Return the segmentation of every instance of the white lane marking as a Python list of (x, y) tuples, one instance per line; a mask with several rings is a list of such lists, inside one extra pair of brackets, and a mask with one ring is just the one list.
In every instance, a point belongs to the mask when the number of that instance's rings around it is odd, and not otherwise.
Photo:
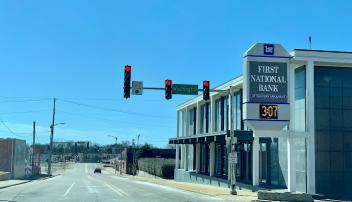
[(74, 181), (71, 185), (66, 191), (63, 196), (66, 197), (69, 193), (71, 189), (72, 189), (75, 184), (75, 183)]
[(121, 196), (128, 196), (128, 194), (126, 192), (119, 188), (111, 184), (105, 182), (101, 180), (96, 179), (90, 176), (88, 176), (88, 178), (95, 181), (103, 184), (107, 187), (109, 188), (116, 193)]
[(167, 191), (171, 191), (173, 192), (185, 194), (194, 196), (195, 194), (199, 195), (200, 198), (204, 198), (209, 199), (209, 198), (215, 201), (222, 201), (225, 199), (217, 198), (209, 195), (203, 196), (206, 194), (191, 191), (189, 190), (185, 190), (178, 188), (170, 187), (166, 185), (155, 184), (151, 182), (147, 182), (143, 181), (133, 180), (122, 177), (116, 176), (110, 176), (111, 178), (115, 178), (115, 179), (127, 181), (130, 183), (132, 183), (144, 185), (157, 188), (163, 189)]

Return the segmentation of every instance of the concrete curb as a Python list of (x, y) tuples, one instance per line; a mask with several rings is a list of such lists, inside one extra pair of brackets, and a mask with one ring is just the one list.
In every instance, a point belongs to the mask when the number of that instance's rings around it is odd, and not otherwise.
[(284, 193), (269, 191), (259, 191), (258, 194), (258, 200), (280, 201), (299, 202), (313, 202), (314, 200), (312, 196), (312, 195), (304, 193), (300, 193), (282, 192)]
[[(172, 186), (171, 184), (167, 184), (161, 183), (155, 181), (155, 182), (148, 180), (149, 178), (148, 177), (141, 177), (143, 178), (147, 178), (147, 180), (135, 178), (131, 175), (120, 175), (118, 176), (127, 179), (150, 183), (153, 184), (159, 185), (181, 190), (193, 193), (195, 193), (209, 196), (210, 197), (214, 197), (218, 198), (219, 197), (221, 198), (225, 196), (229, 197), (233, 197), (235, 195), (231, 195), (229, 190), (228, 194), (220, 194), (208, 193), (204, 191), (194, 189), (190, 189), (186, 187), (178, 186)], [(252, 196), (238, 195), (236, 196), (239, 197), (250, 197)], [(250, 200), (244, 200), (243, 198), (243, 201), (252, 201)], [(153, 178), (150, 178), (152, 180), (154, 180)], [(179, 183), (175, 181), (173, 181), (176, 183)], [(229, 200), (233, 200), (231, 199), (226, 199)], [(156, 179), (157, 180), (159, 180), (161, 180), (160, 179)], [(166, 180), (165, 179), (161, 179), (162, 180)], [(182, 181), (181, 183), (183, 183)], [(242, 201), (241, 199), (240, 201)]]
[(44, 180), (58, 176), (59, 175), (54, 175), (56, 176), (49, 176), (41, 178), (34, 180), (29, 180), (22, 182), (12, 184), (3, 186), (0, 186), (0, 189), (4, 189), (10, 187), (24, 184), (35, 181), (40, 180)]
[(29, 183), (27, 182), (32, 182), (30, 181), (24, 181), (26, 182), (21, 182), (9, 185), (4, 186), (0, 186), (0, 189), (3, 189), (14, 186)]

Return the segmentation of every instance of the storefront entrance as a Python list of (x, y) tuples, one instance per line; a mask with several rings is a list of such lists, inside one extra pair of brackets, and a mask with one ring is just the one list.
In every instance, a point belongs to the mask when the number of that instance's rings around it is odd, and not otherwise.
[(259, 141), (259, 148), (260, 146), (259, 153), (259, 181), (260, 185), (265, 186), (278, 186), (279, 184), (279, 170), (280, 172), (278, 157), (278, 139), (276, 138), (270, 139), (272, 138), (260, 138)]
[(236, 166), (237, 166), (236, 173), (236, 180), (242, 182), (247, 183), (251, 183), (252, 181), (252, 141), (239, 141), (240, 145), (240, 149), (237, 154), (238, 162)]

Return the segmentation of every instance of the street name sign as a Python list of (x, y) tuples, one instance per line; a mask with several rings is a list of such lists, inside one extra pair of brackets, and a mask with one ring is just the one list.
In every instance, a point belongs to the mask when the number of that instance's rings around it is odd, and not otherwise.
[(135, 95), (142, 95), (143, 91), (143, 82), (141, 81), (132, 81), (132, 94)]
[(289, 78), (288, 62), (292, 58), (287, 51), (279, 44), (256, 43), (244, 55), (243, 70), (244, 74), (243, 87), (243, 103), (243, 119), (253, 131), (258, 130), (281, 130), (288, 125), (290, 118), (289, 93), (288, 94)]
[(181, 84), (173, 84), (172, 87), (172, 94), (176, 94), (189, 95), (198, 95), (198, 85)]

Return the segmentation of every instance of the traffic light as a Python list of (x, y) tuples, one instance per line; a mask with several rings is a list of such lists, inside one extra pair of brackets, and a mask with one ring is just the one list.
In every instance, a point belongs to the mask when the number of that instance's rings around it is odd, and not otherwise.
[(172, 80), (167, 80), (169, 79), (165, 80), (165, 98), (168, 100), (172, 98)]
[(131, 66), (127, 65), (126, 65), (124, 69), (124, 98), (126, 98), (126, 99), (130, 97), (130, 93), (131, 81)]
[(203, 100), (209, 100), (210, 94), (210, 82), (208, 81), (203, 81)]

